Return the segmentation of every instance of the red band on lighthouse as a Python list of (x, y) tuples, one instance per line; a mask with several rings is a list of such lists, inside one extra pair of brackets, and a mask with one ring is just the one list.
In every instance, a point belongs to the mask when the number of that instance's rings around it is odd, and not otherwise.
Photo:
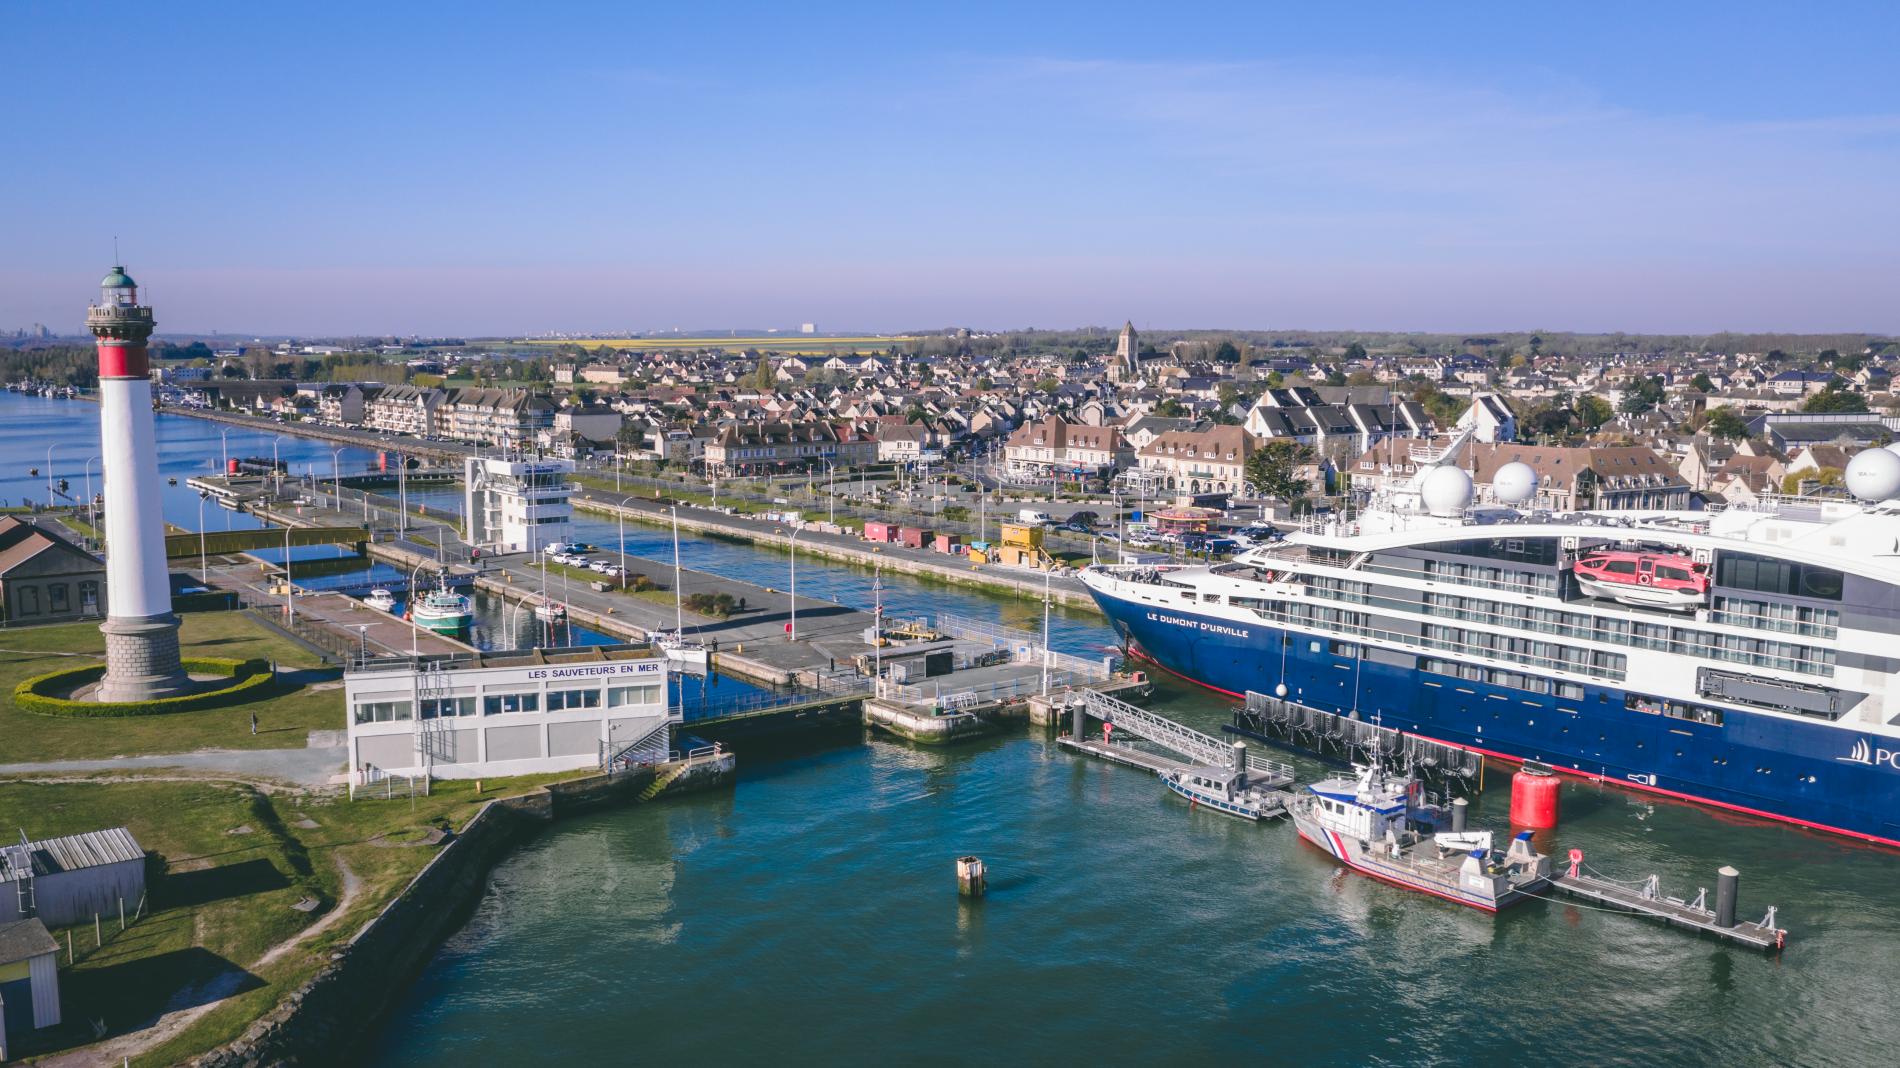
[(101, 340), (98, 346), (98, 369), (100, 378), (145, 378), (149, 376), (149, 361), (146, 345), (114, 343)]

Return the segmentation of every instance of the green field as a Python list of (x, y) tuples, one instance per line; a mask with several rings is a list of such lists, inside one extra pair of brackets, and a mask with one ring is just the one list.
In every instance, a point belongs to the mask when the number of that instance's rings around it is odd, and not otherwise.
[[(126, 718), (70, 718), (29, 714), (12, 706), (13, 686), (34, 675), (103, 658), (104, 642), (96, 622), (0, 630), (0, 763), (107, 758), (118, 755), (186, 752), (202, 748), (259, 749), (305, 747), (309, 730), (344, 728), (340, 691), (303, 689), (247, 705), (201, 711)], [(284, 670), (315, 668), (319, 662), (307, 650), (267, 630), (240, 612), (213, 612), (182, 615), (181, 648), (185, 656), (273, 660)], [(255, 710), (260, 720), (259, 734), (251, 735), (248, 716)]]
[[(128, 928), (121, 933), (116, 913), (100, 920), (103, 944), (95, 947), (92, 922), (57, 931), (63, 999), (69, 1021), (102, 1020), (114, 1034), (144, 1021), (181, 989), (199, 987), (231, 995), (186, 1028), (147, 1053), (131, 1058), (133, 1064), (175, 1064), (237, 1035), (290, 989), (311, 975), (439, 851), (423, 839), (433, 825), (460, 829), (484, 802), (569, 777), (569, 773), (490, 781), (479, 798), (472, 780), (437, 782), (430, 796), (383, 801), (350, 801), (339, 796), (266, 793), (243, 783), (220, 781), (109, 780), (0, 782), (0, 822), (39, 838), (125, 825), (148, 853), (148, 901), (127, 903)], [(305, 941), (285, 945), (329, 918), (348, 895), (344, 868), (357, 885), (342, 912)], [(318, 905), (308, 913), (290, 907), (304, 898)], [(84, 1041), (84, 1031), (67, 1029), (68, 1042)], [(69, 967), (65, 950), (69, 934), (74, 958)], [(266, 953), (284, 947), (266, 964)]]

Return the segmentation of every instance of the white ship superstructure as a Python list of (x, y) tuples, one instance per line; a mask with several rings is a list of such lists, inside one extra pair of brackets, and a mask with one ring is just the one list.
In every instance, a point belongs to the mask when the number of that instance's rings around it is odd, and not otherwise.
[[(1555, 515), (1506, 507), (1471, 508), (1471, 480), (1455, 467), (1434, 467), (1359, 513), (1308, 521), (1282, 544), (1248, 550), (1230, 563), (1191, 567), (1094, 567), (1083, 578), (1125, 639), (1173, 672), (1223, 691), (1268, 693), (1329, 711), (1349, 713), (1451, 744), (1864, 837), (1900, 843), (1900, 699), (1892, 695), (1900, 646), (1900, 454), (1870, 449), (1851, 464), (1847, 481), (1860, 499), (1766, 498), (1754, 506), (1707, 512), (1594, 512)], [(1532, 500), (1536, 476), (1527, 468), (1498, 474), (1505, 500)], [(1581, 582), (1575, 565), (1587, 557), (1597, 578)], [(1630, 568), (1626, 577), (1608, 574), (1605, 561)], [(1649, 596), (1665, 580), (1676, 593)]]

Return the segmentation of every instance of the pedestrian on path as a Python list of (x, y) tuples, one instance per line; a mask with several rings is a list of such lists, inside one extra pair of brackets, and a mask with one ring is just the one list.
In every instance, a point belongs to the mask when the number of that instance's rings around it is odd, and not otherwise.
[(250, 732), (254, 737), (258, 732), (258, 718), (256, 713), (253, 709), (249, 714), (250, 722)]

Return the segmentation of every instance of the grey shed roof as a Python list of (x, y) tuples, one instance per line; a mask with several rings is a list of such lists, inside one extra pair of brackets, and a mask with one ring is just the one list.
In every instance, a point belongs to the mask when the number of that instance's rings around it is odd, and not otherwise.
[[(32, 874), (41, 876), (118, 863), (130, 860), (144, 860), (144, 851), (125, 827), (119, 827), (27, 843), (24, 847), (31, 859)], [(17, 855), (18, 846), (4, 848), (5, 860), (13, 860)], [(7, 872), (8, 877), (17, 877), (18, 873)], [(0, 869), (9, 866), (0, 860)]]
[(59, 947), (39, 918), (27, 919), (0, 923), (0, 965), (11, 964), (57, 951)]

